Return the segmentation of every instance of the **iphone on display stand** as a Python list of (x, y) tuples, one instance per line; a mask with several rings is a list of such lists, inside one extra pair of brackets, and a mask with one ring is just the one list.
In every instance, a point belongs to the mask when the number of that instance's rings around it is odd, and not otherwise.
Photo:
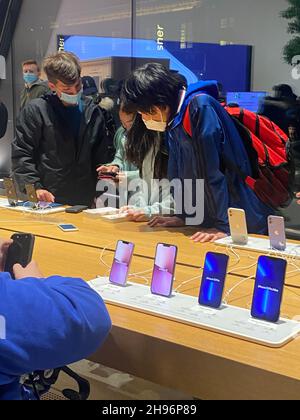
[(200, 290), (199, 301), (200, 306), (206, 306), (218, 309), (221, 307), (222, 302), (225, 283), (228, 268), (229, 260), (229, 256), (224, 254), (209, 252), (206, 256), (202, 281)]
[(249, 241), (247, 224), (245, 211), (241, 209), (237, 209), (231, 208), (228, 211), (229, 222), (230, 226), (231, 236), (234, 244), (241, 245), (248, 245), (248, 239)]
[(175, 280), (176, 261), (177, 261), (178, 248), (174, 245), (162, 244), (158, 244), (157, 248), (153, 273), (151, 287), (151, 294), (169, 298), (172, 296), (174, 280)]
[(268, 221), (269, 234), (271, 250), (272, 249), (280, 251), (285, 251), (287, 246), (287, 242), (285, 228), (285, 220), (283, 217), (275, 216), (269, 216)]
[(113, 263), (110, 274), (109, 282), (113, 284), (119, 286), (125, 287), (127, 285), (128, 277), (134, 251), (135, 245), (132, 243), (125, 241), (118, 241)]

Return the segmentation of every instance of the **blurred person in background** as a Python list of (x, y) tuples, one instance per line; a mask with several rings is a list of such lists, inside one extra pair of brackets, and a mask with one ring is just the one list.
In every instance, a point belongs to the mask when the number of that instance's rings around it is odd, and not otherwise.
[(25, 86), (21, 93), (21, 110), (32, 100), (39, 98), (48, 93), (51, 93), (47, 82), (43, 81), (41, 78), (41, 74), (40, 67), (36, 60), (27, 60), (22, 63), (23, 79), (25, 83)]
[(4, 103), (0, 101), (0, 139), (4, 137), (6, 133), (7, 129), (8, 119), (8, 112), (6, 107)]

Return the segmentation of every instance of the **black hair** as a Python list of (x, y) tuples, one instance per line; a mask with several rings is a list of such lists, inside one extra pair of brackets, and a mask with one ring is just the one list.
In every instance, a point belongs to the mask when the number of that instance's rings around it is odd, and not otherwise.
[(297, 99), (297, 96), (295, 95), (291, 86), (286, 84), (280, 84), (273, 87), (273, 91), (275, 92), (276, 97), (281, 98), (286, 98)]
[(155, 142), (159, 142), (159, 148), (155, 157), (154, 178), (159, 180), (167, 178), (168, 170), (168, 154), (163, 145), (163, 134), (148, 130), (145, 125), (140, 114), (137, 114), (133, 126), (127, 133), (126, 152), (126, 159), (133, 164), (139, 169), (141, 178), (143, 178), (143, 163), (147, 155), (154, 146)]
[(136, 70), (126, 81), (123, 88), (122, 95), (127, 102), (135, 104), (139, 112), (151, 113), (155, 106), (162, 107), (170, 106), (171, 111), (171, 117), (174, 117), (178, 108), (179, 91), (184, 87), (181, 79), (161, 64), (155, 63), (150, 63)]

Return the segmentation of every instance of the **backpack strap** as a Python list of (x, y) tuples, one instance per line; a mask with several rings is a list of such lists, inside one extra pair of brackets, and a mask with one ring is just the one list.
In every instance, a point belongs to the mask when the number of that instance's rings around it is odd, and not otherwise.
[(185, 113), (183, 120), (183, 127), (187, 134), (188, 134), (191, 138), (193, 134), (192, 130), (192, 127), (190, 115), (190, 105), (188, 105), (188, 106)]
[[(254, 178), (247, 175), (236, 165), (231, 161), (224, 157), (224, 156), (225, 155), (221, 156), (222, 162), (226, 168), (238, 175), (240, 179), (244, 182), (253, 190), (254, 190), (256, 184), (256, 180)], [(188, 106), (185, 113), (183, 120), (183, 127), (186, 133), (187, 133), (191, 138), (193, 133), (192, 131), (192, 127), (190, 115), (190, 106)], [(241, 122), (243, 121), (244, 117), (244, 110), (241, 108), (239, 108), (239, 117), (236, 118)], [(258, 122), (259, 124), (259, 120), (258, 118)]]

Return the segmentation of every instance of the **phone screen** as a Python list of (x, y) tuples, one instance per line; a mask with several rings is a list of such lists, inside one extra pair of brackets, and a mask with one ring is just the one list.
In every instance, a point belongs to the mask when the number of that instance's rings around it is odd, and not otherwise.
[(262, 256), (259, 259), (255, 285), (251, 313), (251, 317), (277, 323), (280, 317), (280, 311), (286, 274), (287, 264), (286, 260)]
[(229, 260), (228, 256), (224, 254), (212, 253), (208, 253), (206, 257), (202, 281), (199, 298), (199, 304), (205, 306), (216, 308), (220, 308), (222, 302), (223, 294), (227, 272)]
[(116, 285), (122, 286), (126, 286), (127, 281), (131, 262), (134, 251), (134, 244), (122, 241), (118, 241), (117, 247), (110, 275), (110, 282)]
[(76, 226), (69, 224), (62, 224), (64, 225), (59, 225), (59, 228), (65, 232), (69, 232), (78, 231), (78, 228)]
[(153, 294), (166, 297), (171, 297), (173, 289), (174, 276), (175, 272), (177, 255), (177, 247), (175, 246), (163, 244), (158, 244), (157, 249), (154, 268), (152, 280), (151, 290)]

